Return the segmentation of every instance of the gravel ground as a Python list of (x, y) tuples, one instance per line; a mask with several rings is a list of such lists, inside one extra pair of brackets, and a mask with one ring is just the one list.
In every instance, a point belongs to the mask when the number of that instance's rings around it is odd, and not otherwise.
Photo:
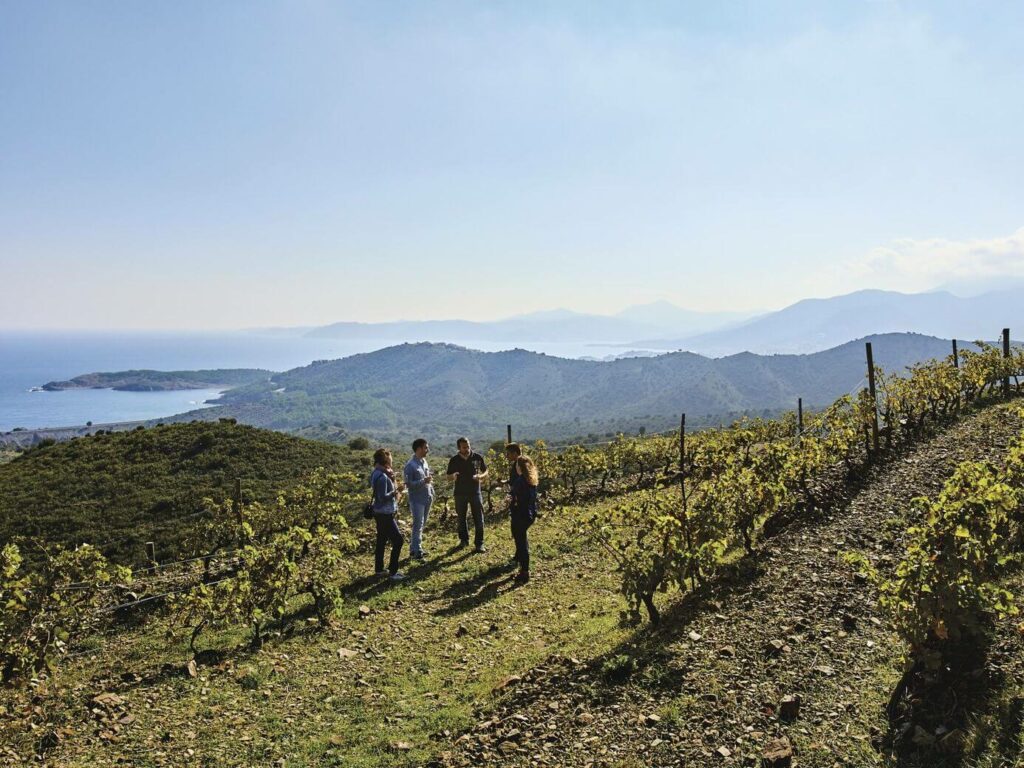
[[(670, 604), (658, 631), (643, 627), (631, 640), (600, 659), (582, 661), (555, 656), (506, 685), (491, 705), (479, 712), (476, 728), (452, 738), (438, 764), (455, 767), (487, 765), (622, 766), (786, 765), (786, 740), (793, 750), (792, 766), (930, 765), (1020, 765), (1017, 735), (1003, 736), (999, 754), (986, 745), (971, 759), (941, 751), (942, 736), (961, 727), (966, 731), (977, 714), (961, 701), (922, 743), (896, 751), (882, 708), (902, 669), (902, 649), (877, 606), (875, 588), (841, 559), (842, 552), (863, 552), (886, 575), (900, 558), (913, 497), (936, 494), (960, 461), (1001, 458), (1022, 424), (1010, 409), (995, 407), (974, 414), (873, 470), (849, 499), (830, 512), (791, 524), (705, 591)], [(976, 676), (991, 682), (1020, 679), (1021, 640), (1014, 632), (998, 636), (986, 673)]]

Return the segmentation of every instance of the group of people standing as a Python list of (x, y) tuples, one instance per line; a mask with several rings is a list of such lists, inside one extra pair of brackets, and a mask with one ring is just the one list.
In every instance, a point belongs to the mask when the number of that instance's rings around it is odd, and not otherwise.
[[(404, 467), (402, 480), (395, 477), (392, 453), (382, 447), (375, 451), (370, 483), (373, 493), (372, 508), (377, 530), (375, 556), (376, 575), (398, 581), (405, 577), (398, 570), (404, 539), (395, 519), (402, 496), (407, 496), (412, 522), (410, 557), (421, 561), (428, 555), (423, 548), (423, 533), (435, 495), (434, 477), (427, 460), (430, 448), (426, 439), (419, 438), (412, 442), (413, 454)], [(470, 544), (469, 517), (471, 513), (474, 529), (474, 552), (485, 553), (482, 482), (489, 477), (489, 471), (483, 456), (473, 451), (468, 438), (460, 437), (457, 442), (458, 451), (448, 462), (447, 477), (452, 482), (460, 549)], [(516, 547), (514, 561), (520, 567), (515, 581), (523, 583), (529, 582), (530, 560), (527, 532), (536, 517), (539, 476), (536, 466), (517, 443), (510, 443), (504, 448), (510, 469), (508, 483), (511, 528)], [(390, 542), (391, 548), (388, 569), (384, 568), (384, 554)]]

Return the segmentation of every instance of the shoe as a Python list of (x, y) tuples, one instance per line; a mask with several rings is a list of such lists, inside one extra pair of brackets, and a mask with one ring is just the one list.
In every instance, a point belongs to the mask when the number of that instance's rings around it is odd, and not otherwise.
[(375, 577), (382, 577), (387, 576), (389, 575), (389, 571), (385, 570), (379, 570), (374, 573)]
[(479, 545), (474, 548), (474, 552), (477, 553), (486, 553), (487, 551), (486, 547), (482, 545)]
[(420, 561), (424, 560), (426, 556), (426, 552), (416, 552), (418, 553), (413, 553), (409, 556), (416, 560)]
[(398, 582), (404, 580), (406, 577), (400, 572), (396, 572), (390, 575), (390, 582)]
[(519, 584), (525, 584), (530, 581), (530, 577), (528, 572), (520, 571), (515, 577), (514, 581)]
[(456, 548), (457, 549), (462, 549), (468, 546), (470, 542), (466, 541), (460, 541)]

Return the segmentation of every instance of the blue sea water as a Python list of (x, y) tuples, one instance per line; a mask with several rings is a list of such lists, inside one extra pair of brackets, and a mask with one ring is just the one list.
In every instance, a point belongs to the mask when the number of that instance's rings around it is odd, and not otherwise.
[[(74, 390), (59, 392), (31, 392), (30, 389), (54, 380), (65, 380), (81, 374), (135, 369), (184, 370), (219, 368), (265, 368), (279, 372), (321, 359), (334, 359), (381, 348), (400, 341), (352, 341), (250, 333), (100, 333), (0, 332), (0, 431), (22, 428), (62, 427), (160, 418), (195, 409), (218, 394), (214, 389), (164, 392), (118, 392), (111, 390)], [(577, 344), (523, 344), (517, 346), (563, 357), (576, 357), (614, 353), (622, 348)], [(453, 341), (465, 346), (494, 351), (512, 346)]]

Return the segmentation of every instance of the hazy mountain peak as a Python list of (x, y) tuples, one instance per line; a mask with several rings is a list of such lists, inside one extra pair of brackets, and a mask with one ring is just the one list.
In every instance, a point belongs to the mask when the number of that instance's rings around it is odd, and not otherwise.
[(642, 336), (660, 337), (670, 335), (694, 334), (726, 327), (745, 316), (738, 313), (703, 313), (682, 309), (666, 301), (659, 301), (652, 304), (630, 307), (615, 315), (589, 314), (561, 308), (531, 312), (491, 321), (446, 320), (369, 323), (340, 322), (314, 329), (304, 334), (308, 337), (371, 340), (385, 342), (399, 342), (411, 340), (450, 341), (473, 344), (482, 342), (518, 345), (538, 343), (573, 342), (622, 344)]
[(733, 325), (756, 314), (748, 312), (704, 312), (683, 308), (667, 300), (661, 299), (650, 303), (628, 306), (613, 316), (618, 319), (662, 329), (666, 331), (678, 333), (677, 329), (692, 328), (696, 331), (708, 331)]
[(775, 312), (751, 320), (737, 327), (676, 339), (636, 341), (636, 345), (663, 348), (684, 348), (715, 356), (732, 354), (746, 350), (758, 353), (807, 353), (834, 347), (850, 339), (892, 332), (914, 332), (934, 337), (966, 339), (995, 338), (1003, 327), (1014, 327), (1021, 316), (1019, 308), (1024, 300), (1024, 286), (985, 293), (975, 297), (961, 297), (944, 290), (914, 293), (875, 289), (867, 289), (827, 298), (804, 299)]
[(563, 320), (584, 317), (584, 314), (575, 311), (562, 308), (557, 308), (549, 310), (540, 310), (513, 316), (504, 319), (496, 322), (540, 321), (539, 322)]
[(1024, 288), (1024, 277), (1010, 276), (989, 276), (967, 279), (961, 279), (954, 282), (948, 282), (939, 286), (934, 290), (947, 292), (962, 298), (971, 298), (988, 293), (1001, 293), (1009, 291), (1018, 291)]

